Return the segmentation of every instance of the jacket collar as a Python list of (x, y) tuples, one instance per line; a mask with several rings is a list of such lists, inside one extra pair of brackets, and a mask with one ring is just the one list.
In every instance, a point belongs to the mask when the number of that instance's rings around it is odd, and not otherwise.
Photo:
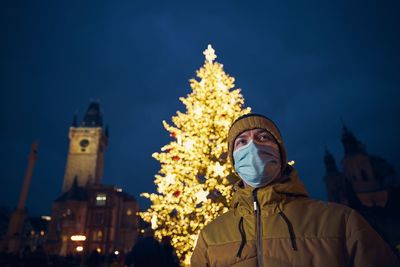
[[(292, 167), (289, 167), (286, 172), (279, 180), (280, 181), (257, 189), (257, 198), (260, 206), (263, 213), (270, 214), (276, 213), (284, 209), (285, 204), (299, 197), (307, 197), (309, 196), (303, 184), (300, 180), (298, 176), (297, 170)], [(253, 191), (256, 189), (249, 187), (244, 187), (243, 181), (240, 181), (235, 184), (234, 189), (235, 191), (233, 196), (232, 205), (235, 211), (242, 215), (247, 214), (252, 214), (253, 210)]]

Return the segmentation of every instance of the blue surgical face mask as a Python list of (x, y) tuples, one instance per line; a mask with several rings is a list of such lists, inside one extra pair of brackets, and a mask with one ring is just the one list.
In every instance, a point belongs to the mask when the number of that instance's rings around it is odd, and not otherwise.
[(233, 152), (234, 163), (235, 161), (234, 167), (236, 171), (245, 183), (255, 188), (266, 186), (271, 181), (277, 178), (280, 174), (281, 165), (279, 149), (276, 148), (269, 145), (262, 145), (254, 143), (252, 139), (249, 143)]

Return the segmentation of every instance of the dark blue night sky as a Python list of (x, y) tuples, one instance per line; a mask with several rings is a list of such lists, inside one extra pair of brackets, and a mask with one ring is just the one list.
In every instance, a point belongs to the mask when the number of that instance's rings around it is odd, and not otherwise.
[[(106, 158), (104, 183), (118, 185), (139, 198), (140, 192), (155, 191), (153, 176), (159, 169), (159, 163), (150, 156), (171, 140), (161, 123), (163, 119), (169, 121), (176, 111), (185, 109), (178, 99), (190, 93), (189, 80), (204, 63), (203, 51), (210, 42), (216, 50), (218, 61), (224, 64), (225, 71), (236, 78), (236, 86), (242, 88), (246, 103), (255, 112), (269, 116), (280, 126), (288, 151), (289, 159), (295, 160), (301, 176), (312, 196), (316, 198), (325, 199), (323, 154), (326, 146), (332, 151), (339, 165), (344, 152), (340, 140), (342, 127), (340, 117), (366, 146), (369, 152), (384, 157), (400, 171), (399, 137), (400, 61), (400, 21), (398, 1), (356, 1), (333, 1), (312, 1), (293, 1), (195, 1), (3, 1), (0, 8), (0, 86), (1, 90), (0, 109), (0, 145), (2, 149), (0, 164), (0, 205), (12, 207), (16, 206), (31, 144), (35, 138), (39, 140), (39, 157), (34, 173), (27, 207), (32, 215), (49, 214), (52, 202), (61, 191), (68, 147), (68, 131), (74, 113), (78, 110), (81, 119), (91, 99), (99, 99), (106, 123), (110, 125), (110, 140)], [(149, 204), (140, 198), (139, 202), (143, 207)]]

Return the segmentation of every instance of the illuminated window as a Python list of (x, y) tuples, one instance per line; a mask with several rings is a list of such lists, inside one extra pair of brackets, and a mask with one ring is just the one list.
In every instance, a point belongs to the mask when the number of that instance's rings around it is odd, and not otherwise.
[(103, 234), (101, 230), (97, 230), (99, 231), (93, 231), (93, 240), (96, 241), (101, 241), (103, 236)]
[(96, 199), (96, 205), (99, 206), (104, 206), (106, 204), (106, 200), (107, 198), (106, 194), (97, 194)]

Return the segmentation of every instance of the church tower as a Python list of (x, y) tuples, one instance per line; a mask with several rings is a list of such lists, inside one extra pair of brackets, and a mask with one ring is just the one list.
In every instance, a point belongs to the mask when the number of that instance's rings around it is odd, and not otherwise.
[(104, 153), (108, 143), (108, 130), (103, 130), (103, 121), (102, 114), (100, 110), (100, 106), (98, 102), (91, 102), (80, 125), (78, 126), (76, 115), (74, 117), (73, 123), (69, 130), (69, 139), (70, 141), (66, 167), (62, 192), (69, 191), (76, 177), (79, 186), (84, 187), (88, 185), (98, 184), (102, 178), (104, 161)]
[(324, 178), (328, 196), (328, 200), (334, 202), (345, 204), (347, 204), (346, 187), (346, 180), (343, 174), (339, 171), (337, 167), (336, 162), (332, 154), (326, 149), (325, 153), (324, 160), (326, 171), (325, 177)]
[(361, 143), (345, 125), (343, 125), (343, 132), (341, 140), (345, 151), (345, 155), (342, 161), (344, 173), (349, 181), (353, 184), (353, 187), (356, 193), (371, 192), (380, 190), (381, 186), (379, 182), (376, 178), (370, 161), (370, 158), (366, 150), (365, 145)]

